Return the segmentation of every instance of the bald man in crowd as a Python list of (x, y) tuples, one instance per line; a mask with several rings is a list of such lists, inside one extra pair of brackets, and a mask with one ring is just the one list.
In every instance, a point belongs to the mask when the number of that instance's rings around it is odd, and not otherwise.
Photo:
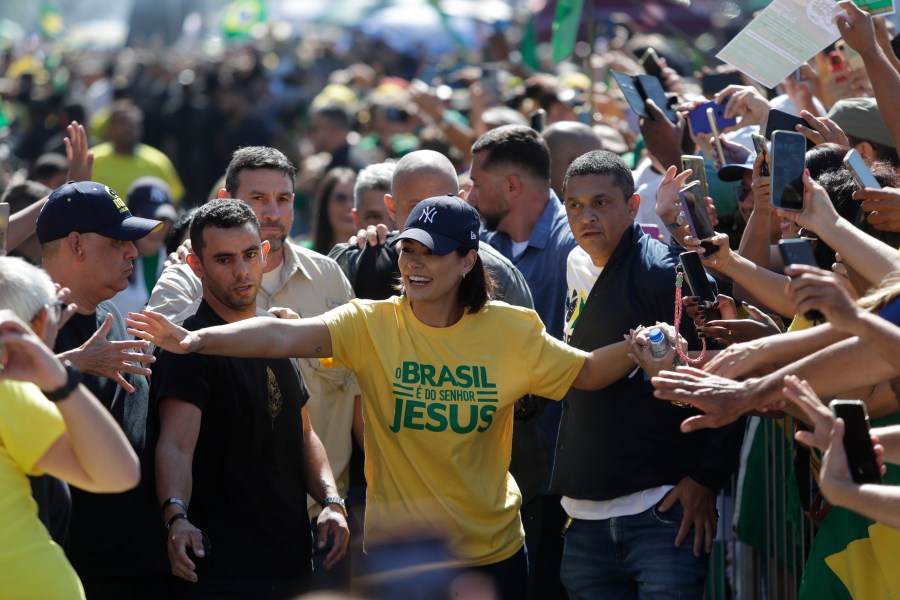
[(604, 149), (601, 137), (590, 126), (574, 121), (560, 121), (549, 126), (542, 131), (541, 135), (549, 148), (551, 163), (551, 189), (562, 199), (562, 185), (568, 167), (576, 158), (590, 151)]

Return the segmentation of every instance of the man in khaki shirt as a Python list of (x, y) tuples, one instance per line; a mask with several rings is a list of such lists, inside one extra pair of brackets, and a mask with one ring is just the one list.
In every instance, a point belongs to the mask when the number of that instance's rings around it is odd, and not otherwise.
[[(353, 296), (352, 288), (335, 261), (320, 254), (286, 241), (293, 219), (294, 181), (296, 169), (280, 151), (267, 147), (245, 147), (236, 151), (226, 171), (225, 186), (219, 193), (219, 198), (238, 198), (247, 202), (259, 220), (262, 238), (269, 241), (270, 249), (256, 305), (263, 310), (279, 307), (287, 308), (303, 317), (317, 316), (349, 301)], [(361, 416), (354, 420), (359, 411), (359, 389), (354, 375), (346, 368), (329, 368), (316, 359), (298, 359), (297, 363), (311, 397), (307, 405), (312, 426), (324, 445), (342, 498), (347, 495), (353, 426), (362, 427)], [(201, 282), (186, 264), (177, 264), (164, 270), (150, 297), (147, 308), (160, 313), (179, 324), (196, 312), (202, 297)], [(326, 574), (316, 559), (317, 570), (313, 575), (314, 586), (346, 586), (349, 576), (349, 565), (346, 559), (327, 573), (329, 582), (320, 581)], [(308, 507), (313, 523), (321, 510), (312, 498), (308, 497)], [(316, 548), (317, 556), (325, 551)]]

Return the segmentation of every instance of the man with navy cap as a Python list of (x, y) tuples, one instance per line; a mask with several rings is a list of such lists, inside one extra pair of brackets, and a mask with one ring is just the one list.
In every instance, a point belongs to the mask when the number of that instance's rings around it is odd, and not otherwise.
[(148, 344), (128, 338), (123, 318), (109, 299), (127, 287), (137, 253), (135, 242), (162, 226), (162, 222), (133, 216), (115, 191), (99, 182), (69, 182), (54, 190), (37, 218), (36, 229), (41, 246), (43, 266), (56, 284), (69, 288), (78, 312), (59, 330), (55, 351), (85, 373), (84, 384), (97, 396), (122, 428), (142, 462), (142, 482), (136, 489), (120, 494), (92, 494), (73, 488), (69, 558), (79, 575), (89, 598), (157, 598), (165, 596), (164, 534), (159, 525), (153, 489), (153, 431), (148, 431), (149, 369), (141, 364), (154, 362), (153, 356), (132, 352)]

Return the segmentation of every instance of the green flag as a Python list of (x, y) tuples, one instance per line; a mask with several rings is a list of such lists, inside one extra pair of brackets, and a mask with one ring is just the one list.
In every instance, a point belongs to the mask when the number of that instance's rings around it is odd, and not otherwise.
[(579, 30), (584, 0), (558, 0), (552, 28), (552, 36), (551, 40), (553, 61), (557, 64), (572, 54)]
[(223, 35), (230, 39), (240, 39), (249, 37), (254, 26), (265, 21), (266, 17), (265, 4), (264, 0), (235, 0), (226, 7), (220, 25)]
[(520, 45), (520, 51), (523, 63), (535, 71), (539, 71), (539, 61), (537, 51), (537, 38), (535, 20), (535, 15), (533, 12), (524, 26), (522, 39)]

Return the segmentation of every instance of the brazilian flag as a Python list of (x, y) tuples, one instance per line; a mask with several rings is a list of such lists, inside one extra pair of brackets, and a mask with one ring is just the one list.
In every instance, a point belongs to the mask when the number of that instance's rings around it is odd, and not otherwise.
[(235, 0), (226, 7), (220, 25), (222, 33), (227, 39), (245, 39), (250, 37), (253, 27), (258, 24), (266, 22), (265, 0)]
[[(813, 543), (800, 589), (799, 600), (859, 599), (872, 600), (900, 598), (900, 569), (896, 560), (900, 555), (900, 531), (841, 508), (833, 507), (823, 520)], [(900, 485), (900, 467), (889, 464), (884, 483), (888, 485)], [(900, 413), (872, 420), (872, 426), (883, 426), (900, 424)]]
[(64, 21), (61, 13), (56, 5), (50, 0), (42, 0), (40, 7), (39, 20), (39, 27), (42, 34), (49, 39), (55, 39), (64, 30)]

